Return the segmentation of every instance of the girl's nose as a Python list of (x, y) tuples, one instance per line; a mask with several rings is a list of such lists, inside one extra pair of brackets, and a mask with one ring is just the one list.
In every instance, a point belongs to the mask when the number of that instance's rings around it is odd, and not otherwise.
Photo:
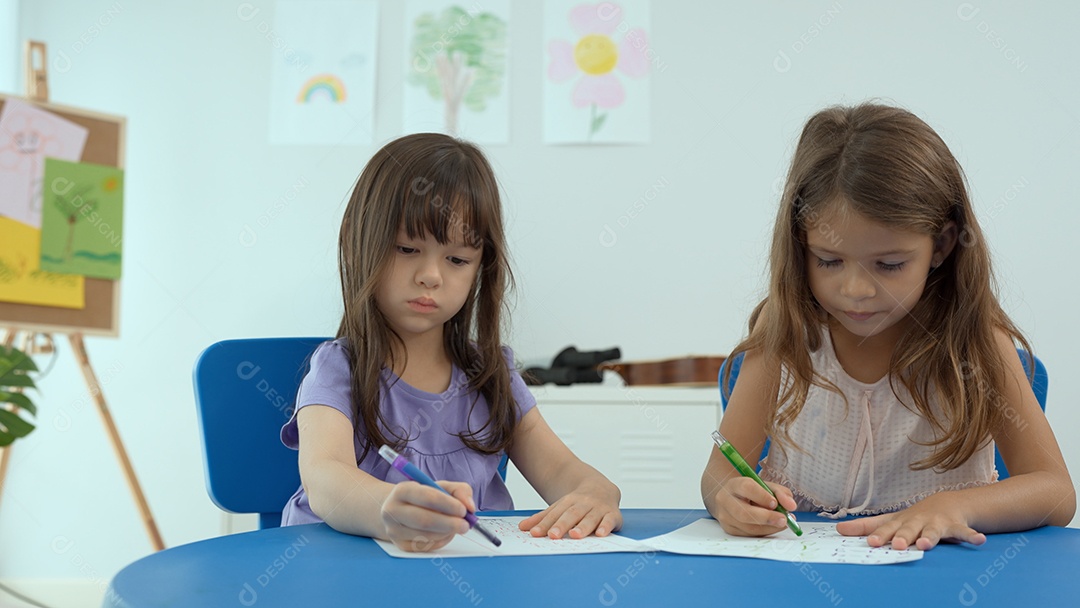
[(854, 266), (844, 277), (841, 286), (841, 295), (847, 298), (858, 300), (873, 297), (876, 293), (876, 285), (874, 280), (865, 269), (859, 266)]
[(437, 260), (425, 260), (417, 271), (416, 278), (417, 283), (429, 289), (437, 289), (441, 284), (441, 275), (439, 272)]

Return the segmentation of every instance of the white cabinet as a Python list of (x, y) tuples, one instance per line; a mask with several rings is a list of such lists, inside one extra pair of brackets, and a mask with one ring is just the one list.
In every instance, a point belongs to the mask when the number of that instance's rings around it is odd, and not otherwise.
[[(627, 387), (607, 385), (580, 385), (565, 387), (545, 385), (530, 388), (546, 421), (576, 455), (611, 479), (622, 490), (622, 508), (703, 508), (698, 484), (712, 445), (710, 433), (718, 427), (721, 411), (718, 388), (644, 387)], [(517, 509), (541, 509), (547, 505), (511, 463), (507, 475), (507, 483)]]

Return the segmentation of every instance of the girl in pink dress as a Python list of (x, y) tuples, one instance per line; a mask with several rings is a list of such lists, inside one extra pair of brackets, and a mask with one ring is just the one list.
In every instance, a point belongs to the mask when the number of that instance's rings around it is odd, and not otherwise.
[[(870, 545), (929, 550), (944, 538), (982, 544), (986, 534), (1068, 524), (1075, 512), (1075, 491), (1056, 441), (1017, 356), (1017, 345), (1031, 353), (1029, 344), (998, 303), (991, 284), (990, 256), (967, 193), (961, 168), (941, 138), (922, 120), (900, 108), (868, 104), (825, 109), (808, 120), (797, 146), (777, 216), (771, 251), (769, 293), (751, 316), (749, 336), (732, 351), (746, 355), (719, 429), (743, 455), (759, 455), (767, 438), (772, 442), (760, 472), (777, 497), (739, 475), (715, 449), (700, 482), (705, 506), (730, 534), (764, 536), (785, 528), (784, 516), (773, 508), (825, 511), (830, 516), (872, 515), (837, 525), (840, 534), (866, 536)], [(995, 442), (1012, 476), (999, 482), (994, 467)]]

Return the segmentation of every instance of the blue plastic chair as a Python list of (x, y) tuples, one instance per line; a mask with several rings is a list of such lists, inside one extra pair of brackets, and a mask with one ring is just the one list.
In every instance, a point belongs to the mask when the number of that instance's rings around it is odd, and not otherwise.
[[(1018, 354), (1026, 374), (1031, 375), (1030, 367), (1031, 359), (1034, 363), (1034, 375), (1031, 379), (1033, 392), (1041, 408), (1045, 411), (1048, 387), (1048, 373), (1045, 366), (1038, 357), (1031, 356), (1025, 351), (1018, 349)], [(718, 383), (723, 386), (724, 373), (729, 363), (732, 371), (728, 381), (728, 388), (727, 393), (721, 388), (722, 409), (726, 409), (728, 400), (727, 395), (733, 390), (745, 353), (739, 353), (732, 357), (726, 359), (719, 370)], [(1007, 478), (1009, 474), (1000, 454), (995, 447), (995, 461), (999, 476), (999, 480)], [(770, 440), (766, 439), (761, 454), (755, 462), (760, 462), (767, 454), (769, 448)]]
[[(282, 508), (300, 486), (297, 451), (287, 448), (280, 440), (280, 429), (289, 420), (300, 383), (307, 371), (310, 356), (318, 345), (331, 338), (311, 337), (225, 340), (211, 345), (197, 359), (193, 374), (195, 397), (203, 443), (207, 492), (214, 503), (223, 510), (235, 513), (258, 513), (260, 529), (280, 526)], [(504, 453), (499, 466), (499, 474), (505, 481), (508, 458)]]
[(300, 486), (297, 452), (286, 447), (280, 440), (280, 429), (290, 418), (299, 384), (307, 370), (310, 356), (317, 346), (329, 338), (311, 337), (225, 340), (212, 345), (202, 352), (195, 364), (193, 375), (195, 397), (203, 443), (207, 492), (214, 503), (223, 510), (236, 513), (259, 513), (259, 528), (280, 527), (282, 508)]

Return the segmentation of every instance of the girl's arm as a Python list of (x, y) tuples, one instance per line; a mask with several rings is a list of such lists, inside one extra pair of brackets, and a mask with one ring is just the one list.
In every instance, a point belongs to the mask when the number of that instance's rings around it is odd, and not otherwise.
[(457, 534), (463, 534), (469, 529), (464, 517), (467, 510), (475, 511), (471, 487), (464, 482), (439, 482), (453, 497), (415, 482), (392, 484), (377, 479), (356, 467), (352, 424), (341, 412), (328, 406), (310, 405), (300, 409), (297, 415), (299, 434), (299, 468), (302, 482), (313, 512), (336, 530), (350, 534), (390, 540), (403, 549), (413, 551), (428, 551), (444, 546)]
[(929, 550), (945, 537), (980, 544), (985, 541), (984, 533), (1020, 531), (1046, 525), (1065, 526), (1071, 521), (1076, 509), (1075, 489), (1051, 428), (1035, 397), (1011, 339), (1003, 332), (999, 332), (998, 345), (1004, 360), (1008, 362), (1005, 394), (998, 396), (993, 400), (996, 407), (1007, 408), (1003, 427), (994, 431), (993, 436), (1010, 474), (1008, 478), (988, 486), (936, 493), (904, 511), (837, 524), (838, 532), (848, 535), (869, 535), (870, 545), (879, 546), (891, 541), (894, 548), (904, 549), (913, 544), (923, 550)]
[[(775, 510), (777, 498), (787, 510), (795, 510), (796, 504), (789, 489), (780, 485), (767, 482), (776, 494), (776, 500), (753, 480), (741, 476), (717, 449), (711, 447), (709, 459), (701, 479), (702, 498), (706, 508), (728, 533), (743, 536), (764, 536), (787, 528), (784, 516)], [(758, 351), (748, 351), (744, 357), (737, 382), (729, 400), (721, 421), (720, 432), (754, 467), (766, 438), (766, 423), (779, 388), (779, 367), (767, 366)]]
[(548, 536), (557, 540), (568, 534), (572, 538), (579, 539), (594, 533), (598, 536), (604, 536), (621, 528), (622, 520), (619, 505), (621, 494), (618, 488), (597, 470), (581, 461), (555, 434), (540, 414), (538, 408), (533, 407), (519, 422), (515, 431), (513, 445), (509, 453), (511, 460), (550, 507), (523, 520), (520, 529), (530, 531), (533, 536)]

